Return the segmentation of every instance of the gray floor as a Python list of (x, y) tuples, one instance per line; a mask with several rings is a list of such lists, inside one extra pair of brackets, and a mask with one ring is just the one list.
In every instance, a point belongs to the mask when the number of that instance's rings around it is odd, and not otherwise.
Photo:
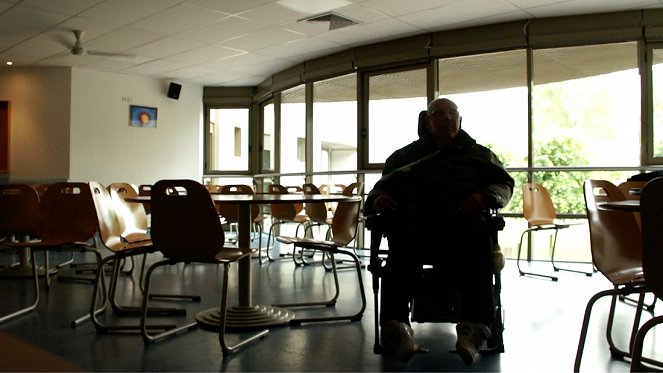
[[(482, 355), (474, 365), (465, 368), (458, 356), (451, 351), (455, 342), (455, 332), (452, 324), (427, 323), (413, 325), (418, 342), (431, 351), (426, 354), (419, 354), (404, 366), (391, 357), (373, 354), (374, 333), (371, 276), (366, 269), (362, 270), (368, 303), (363, 319), (357, 322), (336, 322), (274, 327), (265, 338), (226, 358), (222, 358), (217, 334), (201, 329), (179, 335), (146, 347), (140, 336), (134, 333), (99, 334), (89, 322), (74, 329), (69, 325), (72, 320), (88, 312), (92, 285), (53, 280), (51, 290), (43, 291), (37, 311), (0, 325), (0, 360), (0, 370), (46, 370), (121, 371), (463, 371), (552, 372), (572, 371), (577, 348), (579, 331), (586, 302), (594, 293), (610, 285), (599, 273), (589, 277), (579, 274), (559, 271), (559, 282), (519, 276), (514, 262), (509, 261), (503, 272), (503, 302), (505, 309), (505, 353)], [(282, 303), (330, 296), (333, 287), (332, 276), (319, 265), (295, 267), (290, 259), (259, 265), (257, 260), (253, 261), (254, 302), (258, 304)], [(173, 321), (192, 320), (198, 311), (218, 306), (221, 270), (208, 265), (188, 264), (162, 271), (158, 278), (160, 289), (202, 294), (202, 302), (174, 302), (178, 306), (187, 308), (188, 314)], [(609, 303), (605, 300), (598, 303), (592, 320), (581, 370), (596, 372), (628, 372), (629, 362), (611, 359), (605, 338), (605, 320)], [(360, 306), (354, 270), (342, 270), (340, 274), (342, 290), (337, 306), (294, 311), (298, 315), (352, 312)], [(5, 313), (31, 298), (30, 281), (0, 278), (0, 312)], [(74, 366), (51, 366), (47, 370), (40, 365), (41, 355), (32, 354), (27, 360), (20, 351), (6, 349), (9, 335), (61, 358)], [(616, 339), (626, 345), (633, 306), (619, 304)], [(139, 303), (135, 278), (124, 278), (122, 298)], [(237, 268), (233, 267), (231, 274), (231, 303), (236, 303)], [(114, 316), (109, 310), (103, 317), (109, 321), (134, 322), (135, 318)], [(663, 349), (653, 352), (655, 341), (648, 339), (646, 353), (663, 359)], [(551, 270), (548, 263), (535, 263), (534, 267), (542, 271)], [(0, 264), (10, 262), (12, 257), (2, 256)], [(63, 260), (67, 255), (56, 254), (53, 261)], [(230, 334), (231, 343), (238, 334)], [(655, 330), (652, 335), (660, 339)]]

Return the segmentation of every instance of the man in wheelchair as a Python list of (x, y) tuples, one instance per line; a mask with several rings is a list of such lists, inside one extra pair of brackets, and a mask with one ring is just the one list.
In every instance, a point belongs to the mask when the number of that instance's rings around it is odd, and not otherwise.
[[(460, 295), (460, 321), (456, 327), (458, 335), (456, 349), (467, 366), (473, 362), (480, 347), (490, 335), (490, 328), (495, 318), (495, 302), (492, 291), (494, 266), (492, 256), (493, 231), (486, 218), (486, 211), (502, 207), (510, 200), (513, 191), (514, 181), (493, 152), (479, 144), (461, 129), (461, 118), (456, 104), (448, 99), (441, 98), (430, 102), (425, 119), (425, 130), (419, 139), (395, 152), (386, 160), (382, 178), (368, 195), (365, 205), (365, 214), (390, 213), (389, 226), (386, 230), (389, 252), (382, 276), (380, 319), (382, 342), (385, 352), (393, 353), (405, 364), (419, 349), (410, 326), (410, 304), (417, 289), (417, 280), (421, 273), (422, 263), (432, 263), (445, 274), (444, 278), (453, 282)], [(441, 283), (428, 286), (440, 287), (440, 293), (448, 284)]]

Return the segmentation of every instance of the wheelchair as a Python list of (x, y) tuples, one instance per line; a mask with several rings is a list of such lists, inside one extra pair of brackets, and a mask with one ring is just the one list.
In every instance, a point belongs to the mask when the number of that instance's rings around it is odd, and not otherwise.
[[(460, 293), (451, 286), (441, 289), (439, 285), (445, 283), (444, 274), (433, 266), (422, 263), (421, 275), (417, 280), (416, 290), (410, 305), (410, 320), (417, 323), (432, 322), (441, 322), (456, 323), (460, 322)], [(375, 338), (373, 351), (376, 355), (384, 352), (380, 339), (380, 326), (379, 322), (380, 310), (379, 296), (380, 286), (380, 281), (385, 269), (385, 264), (388, 257), (388, 249), (381, 249), (380, 245), (389, 225), (390, 213), (384, 213), (365, 216), (365, 227), (371, 231), (370, 254), (368, 269), (372, 275), (372, 286), (375, 308), (374, 318)], [(505, 223), (503, 217), (497, 215), (495, 211), (485, 211), (485, 218), (490, 230), (493, 248), (493, 259), (495, 263), (495, 270), (493, 274), (493, 292), (495, 307), (495, 318), (491, 330), (492, 334), (480, 351), (482, 353), (504, 353), (503, 335), (504, 325), (504, 312), (501, 301), (501, 276), (500, 272), (504, 265), (504, 257), (499, 250), (498, 237), (498, 232), (503, 230)]]

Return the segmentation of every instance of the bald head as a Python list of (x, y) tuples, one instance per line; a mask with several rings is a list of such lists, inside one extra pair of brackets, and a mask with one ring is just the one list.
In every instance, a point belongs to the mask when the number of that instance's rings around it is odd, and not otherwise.
[(428, 107), (427, 114), (426, 127), (439, 147), (448, 144), (456, 137), (460, 130), (461, 126), (461, 118), (456, 104), (451, 100), (444, 98), (439, 98), (432, 101)]

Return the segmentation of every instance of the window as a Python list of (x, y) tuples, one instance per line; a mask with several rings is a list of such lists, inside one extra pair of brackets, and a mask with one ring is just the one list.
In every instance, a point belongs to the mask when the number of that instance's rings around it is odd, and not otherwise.
[[(355, 73), (313, 83), (313, 135), (312, 139), (313, 157), (313, 172), (356, 170), (357, 166), (357, 76)], [(356, 177), (346, 174), (342, 175), (319, 175), (314, 177), (313, 181), (316, 185), (327, 184), (342, 184), (347, 185), (355, 181)]]
[(525, 49), (511, 51), (441, 59), (438, 63), (439, 69), (439, 97), (449, 98), (457, 104), (462, 118), (462, 128), (479, 143), (490, 148), (507, 167), (527, 167), (528, 115), (527, 58)]
[[(299, 139), (306, 138), (306, 119), (305, 86), (301, 85), (282, 92), (281, 97), (280, 140), (280, 173), (301, 173), (305, 172), (305, 159), (300, 159), (300, 152)], [(294, 177), (282, 177), (280, 181), (282, 185), (302, 185), (304, 181), (303, 175)]]
[(383, 163), (392, 152), (410, 143), (418, 138), (417, 131), (418, 115), (420, 111), (427, 109), (426, 80), (426, 68), (421, 68), (410, 70), (385, 72), (368, 76), (368, 164)]
[(652, 136), (650, 136), (652, 143), (648, 144), (650, 151), (652, 163), (663, 163), (663, 50), (660, 45), (654, 45), (649, 54), (651, 57), (651, 83), (652, 91), (651, 116), (652, 129), (651, 127)]
[(274, 152), (275, 148), (275, 121), (274, 104), (270, 102), (262, 106), (263, 141), (262, 158), (262, 171), (273, 171), (275, 168)]
[[(637, 44), (633, 42), (612, 44), (533, 50), (532, 127), (533, 167), (621, 166), (638, 166), (640, 162), (640, 78), (637, 63)], [(552, 198), (559, 201), (558, 212), (584, 214), (582, 183), (588, 177), (586, 172), (566, 172), (558, 171), (534, 173), (535, 181), (543, 184), (551, 193)], [(619, 180), (611, 177), (607, 180)]]
[(249, 156), (248, 152), (249, 142), (248, 134), (249, 122), (249, 108), (212, 108), (208, 110), (208, 123), (207, 156), (206, 173), (237, 171), (249, 172)]

